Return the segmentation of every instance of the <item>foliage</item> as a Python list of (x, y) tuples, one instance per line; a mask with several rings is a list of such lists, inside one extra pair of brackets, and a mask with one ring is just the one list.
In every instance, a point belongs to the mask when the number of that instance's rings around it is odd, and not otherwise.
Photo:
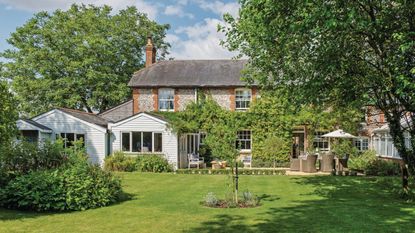
[(411, 140), (412, 147), (406, 147), (404, 134), (407, 130), (415, 139), (415, 125), (407, 122), (413, 122), (415, 113), (415, 59), (415, 45), (413, 37), (415, 33), (414, 21), (415, 3), (411, 1), (330, 1), (320, 0), (311, 2), (305, 1), (240, 0), (241, 8), (237, 19), (228, 14), (224, 16), (227, 25), (219, 27), (228, 36), (223, 42), (229, 49), (237, 51), (249, 58), (247, 77), (249, 81), (255, 80), (263, 86), (269, 88), (281, 88), (290, 93), (292, 102), (311, 103), (329, 108), (334, 108), (352, 106), (358, 108), (371, 103), (384, 112), (390, 127), (390, 132), (398, 152), (411, 171), (415, 171), (415, 140)]
[(78, 5), (74, 4), (67, 11), (57, 10), (52, 13), (44, 11), (36, 14), (12, 34), (7, 42), (13, 47), (0, 55), (7, 59), (1, 76), (11, 79), (13, 83), (13, 89), (16, 93), (23, 112), (33, 115), (46, 111), (57, 106), (88, 110), (89, 113), (95, 110), (101, 111), (117, 104), (128, 98), (131, 94), (127, 84), (133, 72), (144, 66), (145, 61), (143, 47), (147, 44), (147, 35), (152, 35), (155, 45), (158, 49), (159, 58), (163, 59), (170, 45), (163, 40), (170, 25), (161, 25), (149, 19), (145, 14), (138, 12), (137, 7), (129, 7), (114, 13), (109, 6)]
[(261, 151), (262, 157), (269, 158), (269, 160), (274, 162), (274, 168), (276, 164), (276, 162), (285, 162), (289, 161), (290, 147), (290, 141), (286, 139), (279, 137), (275, 137), (271, 136), (265, 140)]
[[(274, 161), (270, 161), (266, 159), (258, 158), (260, 157), (254, 157), (256, 158), (252, 160), (252, 167), (259, 168), (269, 168), (274, 167)], [(289, 162), (276, 162), (275, 165), (275, 167), (288, 167), (290, 166)]]
[(145, 155), (137, 157), (137, 164), (136, 166), (139, 171), (146, 172), (156, 172), (154, 173), (170, 172), (173, 170), (172, 166), (168, 163), (167, 159), (163, 157), (160, 155), (156, 155), (148, 154), (150, 155)]
[[(192, 169), (179, 169), (175, 171), (178, 174), (190, 174), (211, 175), (226, 175), (233, 174), (231, 170), (229, 169), (196, 169), (198, 170)], [(238, 169), (239, 176), (240, 175), (284, 175), (286, 174), (286, 170), (276, 169)]]
[(119, 178), (115, 177), (112, 173), (104, 171), (97, 165), (89, 165), (85, 163), (81, 163), (73, 166), (63, 171), (64, 182), (65, 200), (66, 204), (64, 209), (69, 210), (82, 210), (106, 206), (117, 201), (121, 192), (121, 182)]
[(254, 207), (259, 206), (260, 202), (260, 199), (252, 193), (248, 191), (243, 191), (242, 196), (236, 204), (235, 200), (232, 197), (233, 194), (227, 198), (223, 199), (218, 199), (216, 195), (212, 192), (210, 192), (207, 194), (202, 202), (202, 204), (208, 207), (221, 208), (237, 208), (237, 207), (241, 208)]
[(107, 157), (105, 159), (104, 165), (104, 169), (108, 171), (120, 171), (129, 172), (136, 171), (136, 166), (137, 162), (136, 159), (130, 156), (126, 155), (122, 152), (118, 151)]
[(22, 142), (10, 145), (6, 150), (4, 147), (0, 157), (0, 169), (2, 176), (0, 181), (3, 188), (0, 191), (0, 206), (11, 208), (27, 209), (39, 211), (57, 210), (83, 210), (108, 205), (118, 200), (121, 190), (120, 180), (111, 173), (103, 171), (99, 166), (89, 164), (81, 141), (75, 142), (73, 147), (64, 149), (62, 141), (58, 140), (56, 143), (46, 142), (39, 144)]
[(11, 143), (3, 146), (0, 151), (0, 169), (7, 173), (20, 174), (25, 174), (32, 171), (57, 168), (68, 162), (69, 158), (68, 155), (63, 148), (63, 142), (58, 140), (54, 143), (47, 141), (39, 145), (36, 143), (22, 141), (18, 143)]
[(392, 161), (388, 160), (379, 159), (376, 155), (376, 151), (369, 151), (371, 150), (363, 152), (361, 155), (355, 155), (351, 157), (348, 164), (350, 169), (362, 171), (367, 175), (372, 176), (392, 176), (400, 174), (400, 165)]
[(0, 147), (4, 143), (8, 143), (16, 134), (16, 121), (18, 118), (18, 114), (16, 110), (17, 103), (12, 93), (10, 92), (8, 83), (2, 80), (0, 74)]
[(336, 140), (333, 140), (332, 146), (332, 150), (336, 155), (340, 157), (349, 156), (355, 156), (359, 153), (358, 149), (354, 146), (353, 145), (351, 140), (349, 139), (340, 139)]
[(219, 201), (215, 194), (213, 192), (209, 192), (204, 199), (204, 204), (209, 207), (216, 207), (218, 205)]

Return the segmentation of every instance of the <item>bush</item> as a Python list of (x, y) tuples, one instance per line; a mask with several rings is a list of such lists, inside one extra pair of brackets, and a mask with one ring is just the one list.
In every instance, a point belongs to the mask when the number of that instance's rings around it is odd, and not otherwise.
[(244, 191), (243, 194), (243, 198), (242, 200), (245, 205), (249, 207), (251, 207), (258, 206), (259, 204), (259, 198), (257, 197), (252, 193), (248, 191)]
[(362, 171), (367, 175), (376, 176), (389, 176), (396, 175), (400, 174), (400, 169), (399, 164), (389, 160), (384, 160), (380, 159), (376, 156), (376, 152), (370, 150), (366, 151), (360, 155), (355, 156), (351, 157), (348, 164), (350, 169)]
[(64, 171), (63, 173), (66, 197), (66, 210), (82, 210), (104, 206), (108, 205), (117, 201), (119, 196), (121, 193), (121, 184), (120, 179), (112, 175), (110, 172), (104, 171), (97, 165), (86, 165), (80, 164)]
[[(121, 189), (120, 180), (108, 172), (103, 171), (99, 166), (88, 164), (84, 148), (75, 146), (64, 150), (61, 143), (53, 144), (49, 142), (38, 148), (35, 144), (20, 143), (3, 150), (7, 152), (1, 156), (0, 176), (1, 174), (0, 183), (2, 188), (0, 190), (0, 206), (10, 208), (27, 209), (41, 211), (83, 210), (107, 205), (118, 200)], [(58, 162), (58, 158), (63, 159)]]
[[(267, 160), (260, 158), (254, 157), (252, 161), (252, 167), (259, 168), (273, 168), (274, 166), (274, 162), (271, 160)], [(277, 161), (275, 165), (277, 167), (290, 167), (289, 162), (279, 161)]]
[(137, 157), (137, 162), (138, 160), (137, 166), (138, 170), (144, 172), (155, 172), (159, 173), (164, 172), (169, 172), (173, 170), (171, 166), (166, 159), (159, 155), (145, 155)]
[(218, 205), (219, 201), (215, 194), (213, 192), (209, 192), (206, 196), (204, 202), (205, 205), (209, 207), (216, 207)]
[(68, 162), (68, 155), (72, 151), (66, 151), (63, 147), (62, 141), (58, 141), (55, 143), (48, 141), (45, 142), (39, 146), (35, 143), (26, 142), (22, 141), (22, 142), (11, 144), (6, 145), (1, 147), (0, 156), (0, 169), (7, 173), (21, 174), (25, 174), (31, 171), (46, 169), (52, 169), (57, 168)]
[(137, 162), (136, 159), (130, 156), (126, 155), (122, 152), (118, 151), (119, 152), (116, 152), (112, 155), (106, 158), (105, 157), (104, 169), (108, 171), (119, 171), (128, 172), (137, 171), (136, 166)]

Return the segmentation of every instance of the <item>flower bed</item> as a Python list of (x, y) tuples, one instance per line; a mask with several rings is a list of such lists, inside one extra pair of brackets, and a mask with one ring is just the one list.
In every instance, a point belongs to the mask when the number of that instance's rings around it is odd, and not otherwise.
[[(232, 171), (229, 169), (178, 169), (175, 174), (194, 174), (211, 175), (215, 175), (230, 174)], [(284, 175), (286, 174), (286, 170), (266, 169), (268, 170), (258, 169), (238, 169), (238, 174), (241, 175)]]

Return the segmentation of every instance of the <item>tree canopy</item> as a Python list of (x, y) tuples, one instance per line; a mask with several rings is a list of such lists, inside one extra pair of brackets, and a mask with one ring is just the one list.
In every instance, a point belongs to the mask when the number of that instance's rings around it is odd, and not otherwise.
[(147, 37), (151, 35), (158, 50), (158, 58), (163, 60), (170, 45), (163, 40), (170, 25), (161, 25), (148, 19), (146, 15), (140, 12), (134, 7), (129, 7), (114, 14), (109, 6), (102, 7), (79, 5), (72, 5), (70, 9), (66, 11), (58, 10), (52, 13), (42, 12), (36, 14), (22, 26), (15, 31), (7, 41), (13, 48), (6, 51), (0, 55), (8, 61), (3, 65), (2, 76), (12, 80), (12, 87), (20, 104), (21, 111), (32, 115), (46, 111), (53, 107), (66, 107), (84, 110), (89, 112), (105, 110), (127, 99), (131, 94), (127, 84), (133, 72), (143, 67), (145, 61), (144, 52)]
[(415, 115), (415, 2), (402, 0), (394, 1), (375, 1), (367, 0), (345, 1), (338, 0), (296, 1), (258, 0), (242, 0), (238, 19), (226, 14), (225, 21), (229, 24), (220, 28), (228, 35), (223, 43), (232, 50), (237, 50), (249, 58), (250, 71), (262, 85), (273, 87), (278, 86), (290, 91), (293, 100), (329, 106), (336, 108), (340, 106), (373, 104), (383, 111), (390, 126), (394, 143), (404, 161), (415, 171), (415, 153), (411, 148), (404, 145), (404, 131), (408, 131), (412, 136), (412, 148), (415, 148), (415, 128), (413, 122)]
[(12, 94), (9, 89), (9, 86), (6, 81), (0, 80), (0, 144), (5, 143), (15, 136), (16, 131), (16, 121), (18, 118), (16, 107), (17, 105), (15, 100)]

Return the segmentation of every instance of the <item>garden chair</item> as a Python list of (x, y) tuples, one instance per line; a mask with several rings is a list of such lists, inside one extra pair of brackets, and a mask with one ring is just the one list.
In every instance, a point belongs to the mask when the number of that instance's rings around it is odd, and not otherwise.
[(320, 171), (323, 172), (332, 172), (334, 167), (333, 164), (334, 166), (333, 160), (334, 162), (334, 154), (330, 153), (326, 153), (321, 156), (321, 160)]
[(346, 169), (347, 171), (348, 167), (348, 163), (349, 155), (345, 155), (344, 157), (338, 160), (339, 161), (338, 166), (338, 171), (342, 171)]
[(306, 157), (300, 158), (300, 171), (303, 172), (312, 173), (317, 172), (316, 165), (317, 157), (319, 156), (315, 155), (307, 155)]
[(252, 168), (252, 156), (245, 156), (242, 161), (244, 166), (244, 168), (249, 166), (249, 168)]
[(300, 159), (298, 158), (290, 158), (290, 171), (299, 171), (300, 169)]
[(192, 165), (197, 165), (195, 166), (199, 169), (202, 164), (202, 167), (204, 167), (205, 163), (204, 164), (204, 159), (203, 157), (199, 157), (199, 154), (193, 153), (189, 154), (188, 155), (188, 168), (189, 170)]

